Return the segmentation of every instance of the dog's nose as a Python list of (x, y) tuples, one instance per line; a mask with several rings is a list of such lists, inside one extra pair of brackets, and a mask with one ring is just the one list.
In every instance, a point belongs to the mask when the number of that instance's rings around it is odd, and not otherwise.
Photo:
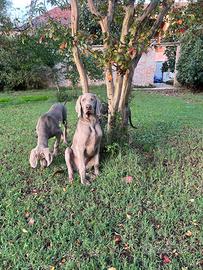
[(87, 104), (86, 107), (87, 110), (91, 110), (92, 108), (93, 107), (89, 104)]

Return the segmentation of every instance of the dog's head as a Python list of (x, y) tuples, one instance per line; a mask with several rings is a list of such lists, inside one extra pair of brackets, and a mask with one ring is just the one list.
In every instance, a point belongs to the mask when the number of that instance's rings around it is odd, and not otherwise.
[(100, 113), (101, 108), (101, 104), (99, 100), (95, 94), (90, 93), (86, 93), (82, 95), (77, 99), (76, 106), (76, 112), (78, 113), (78, 117), (82, 117), (88, 119), (90, 115), (95, 115), (98, 117), (100, 117), (101, 111)]
[(40, 148), (40, 149), (36, 147), (37, 148), (32, 149), (30, 155), (29, 161), (32, 168), (36, 168), (39, 160), (40, 162), (40, 164), (42, 168), (48, 167), (52, 162), (53, 160), (53, 155), (50, 151), (49, 148)]

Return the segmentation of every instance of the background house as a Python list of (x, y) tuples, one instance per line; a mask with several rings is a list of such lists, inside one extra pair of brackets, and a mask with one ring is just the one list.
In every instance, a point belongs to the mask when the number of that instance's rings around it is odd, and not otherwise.
[[(150, 46), (146, 52), (144, 52), (134, 72), (133, 81), (133, 85), (142, 86), (146, 86), (151, 85), (155, 83), (165, 82), (173, 80), (174, 76), (174, 73), (168, 72), (162, 72), (162, 68), (163, 64), (168, 59), (164, 53), (166, 48), (166, 44), (160, 44), (161, 38), (160, 34), (158, 34), (155, 41), (154, 41), (152, 46)], [(55, 7), (44, 14), (33, 19), (32, 24), (36, 27), (43, 25), (50, 18), (59, 22), (65, 25), (69, 26), (71, 22), (71, 9), (66, 9), (62, 10), (58, 7)], [(61, 64), (58, 65), (59, 75), (58, 73), (59, 80), (58, 82), (59, 86), (69, 86), (71, 81), (66, 80), (65, 71), (65, 67)], [(168, 24), (164, 22), (161, 27), (163, 31), (167, 31)], [(186, 4), (186, 2), (180, 1), (176, 4), (177, 8)], [(96, 82), (97, 84), (104, 82)], [(50, 82), (50, 86), (53, 84)]]

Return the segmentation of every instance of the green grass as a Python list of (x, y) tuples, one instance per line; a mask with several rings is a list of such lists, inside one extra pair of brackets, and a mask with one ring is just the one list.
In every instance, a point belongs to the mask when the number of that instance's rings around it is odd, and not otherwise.
[[(139, 128), (130, 131), (129, 141), (116, 147), (110, 146), (111, 154), (102, 153), (100, 175), (90, 187), (81, 186), (77, 173), (73, 186), (68, 185), (68, 177), (64, 159), (65, 146), (61, 145), (61, 152), (50, 167), (45, 170), (38, 169), (34, 170), (29, 167), (28, 161), (30, 150), (36, 145), (35, 128), (38, 117), (49, 108), (54, 101), (55, 93), (42, 91), (39, 95), (51, 97), (46, 100), (36, 102), (32, 100), (21, 104), (13, 104), (8, 102), (0, 107), (1, 120), (0, 141), (0, 269), (26, 269), (75, 269), (107, 269), (114, 266), (116, 269), (145, 270), (169, 269), (174, 270), (193, 270), (201, 269), (201, 245), (202, 241), (201, 226), (203, 201), (201, 196), (202, 178), (202, 150), (203, 102), (202, 96), (187, 94), (173, 97), (150, 93), (134, 92), (131, 104), (133, 122)], [(69, 143), (70, 145), (77, 121), (74, 101), (67, 103), (69, 126)], [(128, 175), (133, 176), (133, 182), (125, 185), (122, 178)], [(163, 265), (161, 255), (167, 255), (172, 262)], [(94, 88), (95, 93), (104, 98), (104, 89)], [(34, 218), (34, 225), (28, 225), (28, 217)], [(19, 99), (26, 94), (24, 92), (17, 95)], [(188, 231), (192, 233), (191, 237), (186, 235)], [(34, 92), (25, 95), (34, 95)], [(1, 97), (6, 98), (5, 93)]]
[(7, 97), (3, 97), (1, 98), (0, 99), (0, 103), (5, 103), (11, 101), (11, 99)]

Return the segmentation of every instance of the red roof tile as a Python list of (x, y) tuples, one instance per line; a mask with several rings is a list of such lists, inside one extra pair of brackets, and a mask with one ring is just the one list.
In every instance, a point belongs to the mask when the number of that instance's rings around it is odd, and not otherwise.
[(64, 25), (69, 25), (71, 21), (71, 10), (69, 9), (62, 9), (58, 7), (54, 7), (54, 8), (39, 16), (33, 19), (33, 24), (34, 26), (38, 26), (43, 24), (47, 22), (49, 18), (59, 22)]

